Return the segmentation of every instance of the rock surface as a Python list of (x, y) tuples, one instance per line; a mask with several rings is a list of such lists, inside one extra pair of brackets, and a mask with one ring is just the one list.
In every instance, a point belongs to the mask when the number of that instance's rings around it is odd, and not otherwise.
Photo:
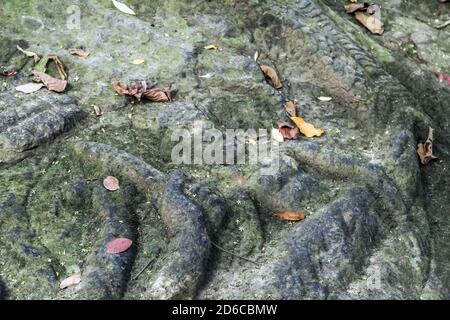
[[(183, 1), (125, 1), (138, 15), (125, 15), (106, 0), (74, 1), (72, 7), (62, 0), (29, 2), (7, 1), (0, 9), (0, 70), (16, 70), (16, 76), (0, 78), (0, 299), (349, 299), (450, 299), (450, 219), (449, 116), (450, 86), (434, 77), (438, 69), (450, 74), (450, 27), (438, 30), (436, 25), (450, 19), (450, 4), (418, 0), (379, 1), (386, 30), (383, 36), (371, 35), (342, 9), (346, 1), (325, 0)], [(258, 163), (199, 165), (174, 164), (171, 159), (173, 130), (212, 127), (224, 134), (227, 129), (270, 129), (289, 119), (283, 107), (284, 99), (299, 100), (298, 114), (326, 131), (322, 137), (298, 139), (281, 143), (278, 154)], [(27, 96), (14, 90), (16, 86), (30, 82), (34, 62), (16, 49), (17, 45), (42, 55), (57, 54), (65, 64), (69, 76), (67, 92), (59, 94), (43, 89)], [(175, 89), (172, 103), (147, 103), (114, 94), (112, 81), (145, 80), (162, 88), (171, 83)], [(434, 127), (435, 154), (440, 158), (427, 166), (420, 165), (416, 152), (417, 141), (424, 141), (428, 126)], [(104, 245), (117, 236), (133, 239), (133, 246), (123, 254), (108, 255)], [(284, 86), (279, 92), (266, 82), (258, 64), (275, 66)], [(280, 220), (272, 213), (285, 210), (306, 212), (306, 220), (295, 223)], [(120, 181), (120, 190), (108, 193), (102, 186), (103, 177), (114, 174)], [(82, 282), (64, 290), (59, 289), (60, 281), (81, 270)], [(92, 53), (85, 59), (68, 54), (71, 48), (82, 48)], [(95, 116), (93, 105), (101, 107), (103, 116)], [(204, 50), (208, 44), (217, 44), (220, 50)], [(329, 102), (318, 101), (319, 96), (333, 97)], [(145, 59), (143, 64), (131, 64), (137, 58)], [(278, 170), (269, 170), (272, 163), (278, 163)], [(48, 72), (56, 77), (56, 69), (49, 67)], [(253, 58), (255, 52), (260, 54), (256, 63)]]

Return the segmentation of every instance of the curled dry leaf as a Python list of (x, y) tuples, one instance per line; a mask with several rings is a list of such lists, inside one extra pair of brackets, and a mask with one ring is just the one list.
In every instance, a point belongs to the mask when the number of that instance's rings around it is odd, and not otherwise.
[(18, 45), (17, 44), (17, 49), (23, 53), (28, 57), (33, 57), (35, 62), (35, 63), (39, 61), (40, 59), (40, 58), (35, 52), (29, 51), (23, 49)]
[(67, 81), (63, 80), (57, 79), (45, 73), (36, 71), (34, 69), (33, 74), (35, 77), (35, 79), (41, 82), (50, 90), (56, 92), (64, 92), (64, 89), (65, 91), (67, 85)]
[(137, 65), (139, 65), (145, 62), (145, 60), (141, 58), (137, 59), (136, 59), (132, 61), (132, 64)]
[(275, 89), (278, 89), (282, 88), (282, 85), (276, 72), (272, 67), (265, 65), (261, 65), (260, 67), (265, 76), (271, 79), (272, 84)]
[(271, 130), (271, 136), (273, 140), (278, 142), (280, 143), (284, 142), (284, 138), (279, 129), (273, 128)]
[(123, 3), (119, 2), (115, 0), (112, 0), (113, 3), (116, 8), (120, 11), (124, 13), (132, 15), (136, 15), (136, 14), (133, 10)]
[(102, 116), (102, 111), (100, 107), (96, 105), (92, 105), (92, 106), (94, 109), (95, 114), (99, 117)]
[[(382, 21), (378, 18), (377, 19), (377, 14), (367, 14), (363, 12), (360, 11), (356, 11), (358, 12), (355, 12), (355, 18), (372, 33), (382, 35), (384, 32), (384, 25)], [(366, 10), (369, 12), (370, 7)], [(376, 9), (375, 11), (372, 12), (376, 12)]]
[(107, 176), (103, 181), (103, 185), (107, 190), (111, 191), (115, 191), (119, 189), (119, 181), (116, 177), (112, 176)]
[(43, 83), (29, 83), (22, 85), (15, 88), (17, 91), (28, 94), (31, 93), (35, 92), (41, 89), (44, 85)]
[(438, 158), (433, 155), (433, 128), (429, 127), (427, 139), (425, 143), (419, 143), (418, 145), (417, 152), (423, 165), (427, 165), (431, 160), (436, 159)]
[(170, 86), (168, 87), (163, 89), (155, 88), (149, 89), (144, 92), (143, 95), (145, 98), (153, 102), (168, 102), (172, 101), (171, 98), (171, 88)]
[(203, 48), (206, 50), (218, 50), (218, 46), (215, 45), (215, 44), (211, 44), (206, 46)]
[(287, 100), (284, 104), (285, 109), (290, 116), (293, 117), (297, 116), (297, 102), (295, 99), (294, 101)]
[(293, 221), (300, 221), (305, 219), (305, 215), (303, 212), (285, 211), (279, 211), (274, 214), (284, 220)]
[(441, 82), (447, 82), (450, 86), (450, 75), (446, 74), (447, 73), (441, 72), (440, 71), (435, 73), (438, 78)]
[(297, 117), (291, 117), (291, 119), (296, 125), (299, 129), (301, 133), (307, 137), (321, 136), (324, 132), (324, 130), (320, 129), (316, 129), (312, 124), (305, 122), (303, 118)]
[(85, 51), (81, 49), (70, 49), (69, 52), (72, 55), (78, 56), (82, 58), (85, 58), (89, 56), (90, 54), (90, 52)]
[(127, 238), (122, 237), (120, 238), (116, 238), (111, 241), (107, 243), (106, 248), (107, 253), (114, 254), (116, 254), (124, 252), (130, 248), (133, 242), (133, 241)]
[(113, 83), (113, 86), (117, 94), (122, 95), (128, 95), (136, 97), (140, 101), (142, 97), (143, 97), (153, 102), (172, 102), (171, 93), (171, 85), (163, 89), (155, 88), (149, 88), (145, 81), (138, 82), (140, 83), (133, 82), (129, 84), (122, 84), (118, 82)]
[(365, 11), (370, 4), (366, 2), (362, 3), (352, 3), (344, 6), (345, 9), (347, 13), (353, 13), (357, 11)]
[(64, 289), (75, 285), (81, 282), (81, 275), (80, 273), (76, 273), (63, 280), (60, 284), (60, 289)]
[(18, 73), (14, 70), (3, 70), (1, 74), (6, 77), (10, 77), (15, 75)]
[(291, 140), (295, 139), (297, 136), (299, 132), (299, 128), (295, 127), (283, 122), (278, 122), (277, 124), (279, 132), (280, 132), (284, 139)]

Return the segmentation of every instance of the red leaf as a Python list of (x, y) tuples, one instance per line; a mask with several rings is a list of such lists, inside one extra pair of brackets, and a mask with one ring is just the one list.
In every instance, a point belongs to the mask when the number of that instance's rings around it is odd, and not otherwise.
[(119, 181), (116, 177), (112, 176), (107, 176), (103, 181), (103, 185), (107, 190), (111, 191), (115, 191), (119, 189)]
[(114, 239), (107, 244), (106, 247), (108, 253), (112, 254), (116, 254), (121, 253), (129, 249), (132, 245), (133, 241), (127, 238), (118, 238)]
[(278, 129), (284, 138), (290, 140), (295, 139), (299, 132), (299, 130), (298, 128), (282, 122), (278, 122), (277, 125), (278, 125)]
[(438, 77), (441, 82), (446, 81), (450, 86), (450, 75), (446, 74), (447, 73), (441, 72), (440, 71), (435, 73), (437, 77)]

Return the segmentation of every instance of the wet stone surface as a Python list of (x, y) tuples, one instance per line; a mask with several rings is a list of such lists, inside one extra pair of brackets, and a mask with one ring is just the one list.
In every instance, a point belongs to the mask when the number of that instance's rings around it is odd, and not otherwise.
[[(438, 31), (435, 24), (450, 19), (450, 5), (423, 1), (380, 1), (387, 32), (382, 37), (369, 34), (343, 10), (344, 1), (313, 0), (289, 1), (126, 1), (138, 15), (125, 15), (105, 0), (79, 2), (80, 26), (72, 26), (66, 1), (6, 2), (0, 10), (0, 68), (17, 71), (16, 76), (0, 78), (0, 299), (348, 299), (409, 299), (450, 298), (449, 143), (449, 115), (450, 87), (436, 79), (434, 71), (450, 72), (450, 27)], [(176, 165), (170, 158), (176, 142), (170, 140), (175, 129), (215, 128), (225, 135), (227, 129), (270, 129), (289, 119), (283, 107), (284, 99), (298, 99), (300, 116), (326, 132), (323, 136), (283, 142), (276, 153), (257, 163), (214, 165)], [(62, 95), (44, 89), (28, 95), (14, 91), (14, 87), (31, 81), (32, 60), (16, 50), (16, 44), (42, 55), (57, 54), (66, 65), (70, 85)], [(162, 88), (171, 82), (175, 89), (172, 103), (163, 104), (140, 102), (114, 94), (112, 81), (126, 82), (143, 79)], [(425, 167), (420, 165), (416, 152), (417, 141), (424, 140), (428, 125), (434, 128), (435, 154), (440, 158)], [(275, 66), (284, 87), (278, 92), (265, 80), (257, 63)], [(117, 236), (133, 239), (133, 246), (123, 254), (107, 254), (105, 245)], [(306, 219), (296, 223), (279, 220), (274, 211), (305, 211)], [(120, 189), (112, 193), (104, 189), (101, 181), (110, 174), (120, 179)], [(61, 291), (60, 281), (79, 271), (82, 278), (81, 283)], [(85, 59), (69, 55), (71, 48), (83, 48), (92, 54)], [(95, 116), (93, 104), (102, 108), (102, 117)], [(221, 50), (204, 50), (207, 44), (216, 44)], [(333, 97), (329, 102), (318, 101), (319, 96)], [(137, 58), (145, 59), (142, 65), (131, 64)], [(252, 59), (256, 50), (259, 54), (258, 63)], [(270, 170), (272, 163), (278, 163), (278, 170)], [(56, 69), (50, 67), (48, 73), (56, 75)]]

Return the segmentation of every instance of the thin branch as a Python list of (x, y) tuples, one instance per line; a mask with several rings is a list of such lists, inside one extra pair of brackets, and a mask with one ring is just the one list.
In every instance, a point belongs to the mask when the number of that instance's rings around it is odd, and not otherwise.
[(146, 265), (133, 277), (132, 276), (132, 280), (137, 280), (137, 279), (150, 265), (154, 262), (156, 257), (152, 257)]
[(249, 259), (239, 255), (227, 250), (213, 242), (214, 241), (210, 241), (212, 245), (216, 247), (218, 249), (233, 256), (246, 261), (255, 264), (253, 265), (259, 266), (257, 262), (253, 260)]

